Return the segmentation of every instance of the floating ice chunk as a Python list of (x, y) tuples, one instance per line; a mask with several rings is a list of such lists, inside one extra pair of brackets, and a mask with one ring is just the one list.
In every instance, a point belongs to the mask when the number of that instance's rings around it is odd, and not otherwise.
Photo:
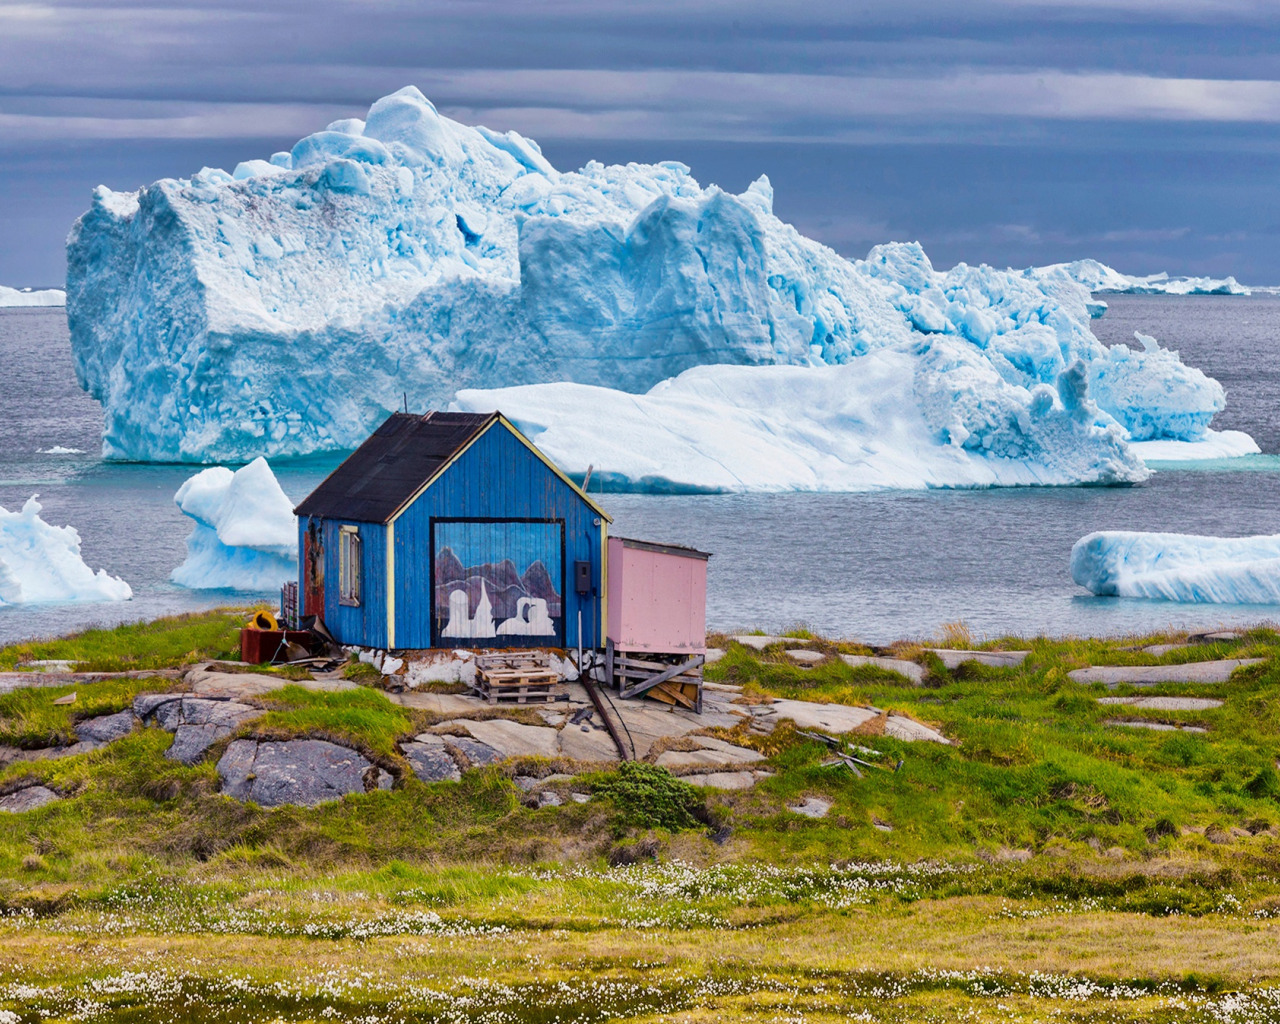
[(1261, 449), (1251, 436), (1241, 431), (1217, 431), (1209, 429), (1202, 436), (1192, 441), (1161, 440), (1133, 442), (1129, 446), (1148, 464), (1166, 462), (1176, 463), (1237, 458), (1260, 453)]
[(1090, 534), (1074, 544), (1071, 555), (1071, 574), (1076, 583), (1098, 595), (1158, 599), (1182, 602), (1280, 604), (1280, 535), (1239, 538), (1220, 538), (1179, 534), (1109, 531)]
[(1129, 291), (1131, 279), (1113, 268), (1093, 259), (1084, 259), (1072, 262), (1055, 264), (1030, 269), (1026, 273), (1042, 281), (1069, 281), (1082, 285), (1092, 293), (1107, 292), (1119, 293)]
[(1056, 264), (1032, 269), (1027, 272), (1042, 279), (1066, 278), (1083, 285), (1095, 293), (1167, 294), (1174, 295), (1208, 294), (1250, 295), (1252, 290), (1231, 276), (1221, 279), (1205, 277), (1172, 277), (1166, 273), (1143, 276), (1128, 276), (1096, 260), (1086, 259), (1067, 263)]
[(1182, 363), (1177, 352), (1160, 348), (1155, 339), (1135, 331), (1135, 337), (1143, 348), (1140, 352), (1122, 344), (1113, 345), (1105, 357), (1092, 361), (1090, 376), (1090, 393), (1100, 405), (1109, 410), (1127, 429), (1132, 440), (1139, 441), (1162, 439), (1192, 441), (1203, 437), (1214, 415), (1225, 407), (1225, 393), (1220, 384), (1197, 369)]
[(109, 575), (104, 569), (94, 573), (81, 558), (79, 533), (70, 526), (54, 527), (40, 517), (42, 507), (33, 495), (18, 512), (9, 512), (0, 505), (0, 606), (15, 604), (122, 601), (132, 598), (132, 591), (126, 581)]
[[(586, 385), (552, 384), (459, 393), (455, 405), (460, 411), (504, 411), (552, 460), (578, 476), (594, 465), (592, 480), (610, 489), (666, 492), (769, 491), (852, 491), (901, 488), (1132, 482), (1144, 479), (1148, 470), (1128, 449), (1118, 428), (1101, 422), (1090, 402), (1072, 399), (1062, 404), (1047, 386), (1035, 392), (979, 378), (982, 364), (957, 370), (925, 353), (878, 351), (831, 368), (698, 366), (640, 396)], [(1077, 369), (1070, 387), (1084, 389)]]
[(0, 308), (9, 307), (32, 307), (65, 306), (66, 302), (66, 292), (58, 289), (16, 289), (0, 285)]
[(1223, 295), (1251, 295), (1251, 288), (1240, 284), (1232, 275), (1222, 279), (1203, 277), (1170, 277), (1166, 272), (1144, 277), (1130, 277), (1128, 292), (1143, 294), (1194, 295), (1218, 294)]
[(195, 520), (196, 526), (188, 539), (188, 558), (170, 574), (174, 583), (194, 589), (234, 588), (244, 590), (274, 590), (284, 582), (297, 578), (297, 546), (296, 523), (290, 502), (262, 457), (234, 472), (224, 467), (209, 468), (191, 477), (177, 490), (174, 500), (183, 513)]
[(65, 447), (60, 445), (56, 445), (48, 449), (40, 450), (39, 454), (61, 455), (84, 454), (83, 450), (72, 447)]

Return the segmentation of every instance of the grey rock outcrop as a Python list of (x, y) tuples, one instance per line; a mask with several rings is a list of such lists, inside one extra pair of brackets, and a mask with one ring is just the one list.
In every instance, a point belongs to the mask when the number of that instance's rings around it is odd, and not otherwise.
[(693, 736), (688, 738), (700, 745), (698, 750), (669, 750), (662, 752), (655, 760), (660, 767), (679, 768), (694, 766), (735, 766), (762, 761), (766, 757), (757, 751), (732, 744), (715, 738), (703, 736)]
[(827, 656), (822, 653), (823, 652), (799, 648), (795, 649), (789, 649), (784, 652), (795, 661), (807, 664), (814, 664), (822, 661)]
[(282, 741), (263, 741), (244, 739), (231, 742), (217, 765), (223, 792), (232, 797), (270, 807), (288, 804), (311, 806), (350, 794), (390, 788), (393, 780), (389, 774), (352, 749), (323, 740), (305, 739)]
[(938, 731), (906, 716), (890, 714), (886, 719), (885, 728), (886, 734), (905, 741), (924, 741), (935, 742), (949, 745), (950, 741)]
[(0, 812), (19, 813), (36, 809), (58, 800), (63, 799), (56, 792), (42, 785), (33, 785), (16, 790), (0, 797)]
[(198, 665), (188, 670), (184, 678), (191, 691), (191, 696), (227, 700), (242, 700), (262, 695), (289, 685), (295, 685), (316, 691), (337, 691), (354, 689), (358, 684), (339, 678), (329, 678), (292, 680), (276, 675), (247, 672), (222, 672), (208, 665)]
[(826, 816), (833, 806), (832, 802), (823, 798), (809, 796), (799, 803), (788, 805), (788, 810), (799, 815), (811, 818), (822, 818)]
[(1226, 659), (1217, 661), (1193, 662), (1177, 665), (1124, 667), (1118, 666), (1102, 666), (1077, 669), (1069, 672), (1068, 677), (1074, 682), (1086, 685), (1099, 681), (1109, 688), (1125, 684), (1136, 686), (1150, 686), (1168, 682), (1191, 683), (1222, 683), (1227, 681), (1236, 669), (1261, 663), (1263, 659)]
[(842, 654), (841, 659), (851, 667), (872, 666), (904, 676), (917, 685), (924, 681), (925, 671), (921, 665), (904, 659), (870, 656)]
[(1170, 696), (1128, 696), (1126, 697), (1100, 697), (1097, 702), (1102, 705), (1120, 705), (1149, 710), (1175, 710), (1198, 711), (1214, 709), (1223, 706), (1224, 701), (1218, 699)]
[(458, 765), (445, 746), (443, 737), (427, 733), (401, 745), (401, 749), (416, 776), (424, 782), (459, 781), (461, 777)]
[(975, 662), (990, 667), (1008, 668), (1020, 666), (1030, 652), (1026, 651), (982, 651), (947, 649), (926, 649), (931, 653), (937, 656), (948, 670), (953, 670), (967, 662)]
[(806, 639), (768, 635), (745, 634), (731, 636), (730, 639), (744, 646), (760, 651), (772, 645), (786, 643), (794, 645), (806, 645), (812, 642)]
[(770, 777), (772, 773), (766, 772), (754, 772), (744, 770), (735, 772), (718, 772), (682, 776), (682, 781), (695, 786), (727, 790), (742, 790), (751, 788), (761, 779)]
[(75, 726), (77, 737), (81, 744), (89, 743), (99, 746), (113, 742), (126, 736), (133, 731), (135, 719), (132, 711), (122, 711), (111, 715), (101, 716), (80, 722)]
[(465, 719), (456, 719), (449, 723), (453, 727), (462, 726), (470, 733), (472, 738), (500, 753), (503, 758), (523, 756), (546, 757), (550, 758), (558, 755), (557, 729), (547, 726), (532, 726), (501, 718), (476, 721)]
[(1157, 731), (1177, 731), (1191, 733), (1204, 734), (1209, 731), (1205, 728), (1200, 726), (1185, 724), (1177, 724), (1154, 721), (1130, 719), (1110, 719), (1102, 721), (1102, 725), (1145, 729)]
[(506, 759), (506, 755), (501, 751), (488, 744), (470, 737), (456, 736), (443, 737), (446, 746), (462, 755), (470, 767), (482, 767), (498, 763)]
[(189, 765), (198, 760), (212, 744), (233, 734), (240, 725), (265, 713), (261, 710), (235, 701), (206, 699), (172, 694), (145, 694), (135, 699), (134, 711), (145, 724), (153, 724), (174, 734), (174, 741), (164, 756)]

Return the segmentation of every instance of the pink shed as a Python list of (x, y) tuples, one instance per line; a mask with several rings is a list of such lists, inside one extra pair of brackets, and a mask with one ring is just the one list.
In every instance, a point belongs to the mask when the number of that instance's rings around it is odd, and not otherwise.
[(707, 569), (709, 554), (690, 548), (615, 537), (608, 539), (607, 634), (615, 649), (622, 652), (677, 653), (705, 653)]

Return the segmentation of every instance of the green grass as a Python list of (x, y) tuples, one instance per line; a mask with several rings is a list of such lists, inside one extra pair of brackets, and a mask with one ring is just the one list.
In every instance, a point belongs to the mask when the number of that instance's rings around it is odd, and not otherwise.
[[(772, 776), (747, 792), (702, 791), (690, 802), (686, 785), (645, 767), (583, 779), (599, 793), (593, 803), (535, 810), (523, 806), (509, 779), (517, 765), (467, 774), (463, 784), (423, 785), (412, 778), (397, 746), (428, 724), (423, 714), (394, 704), (375, 688), (322, 693), (287, 684), (259, 700), (269, 713), (242, 728), (242, 734), (270, 738), (314, 736), (350, 745), (398, 776), (397, 788), (311, 809), (249, 809), (218, 795), (213, 759), (188, 770), (163, 759), (169, 736), (151, 729), (84, 758), (12, 766), (0, 772), (0, 787), (32, 775), (74, 798), (31, 816), (0, 817), (0, 865), (16, 865), (33, 852), (44, 860), (50, 878), (93, 877), (106, 857), (141, 852), (177, 869), (234, 850), (246, 866), (280, 857), (292, 865), (361, 866), (389, 861), (460, 863), (477, 854), (495, 862), (597, 858), (623, 842), (661, 856), (786, 864), (856, 860), (979, 862), (1027, 850), (1038, 870), (1055, 876), (1088, 864), (1152, 877), (1174, 863), (1235, 871), (1244, 879), (1280, 868), (1280, 636), (1257, 629), (1240, 641), (1169, 654), (1167, 662), (1199, 656), (1264, 657), (1265, 664), (1239, 672), (1226, 685), (1161, 687), (1159, 691), (1218, 697), (1224, 707), (1202, 712), (1147, 712), (1097, 705), (1102, 688), (1075, 685), (1066, 672), (1089, 663), (1151, 663), (1152, 656), (1125, 648), (1163, 638), (998, 640), (997, 646), (1030, 648), (1026, 664), (1014, 670), (968, 665), (950, 673), (934, 658), (924, 687), (872, 666), (853, 669), (834, 657), (812, 668), (797, 667), (780, 651), (757, 652), (733, 643), (708, 678), (741, 684), (746, 693), (875, 706), (933, 724), (955, 741), (951, 747), (871, 735), (858, 738), (898, 773), (867, 770), (859, 780), (842, 767), (826, 767), (827, 748), (784, 727), (766, 738), (739, 731), (729, 737), (763, 750)], [(69, 689), (20, 691), (0, 697), (0, 742), (29, 747), (70, 740), (76, 719), (121, 709), (155, 682), (121, 679), (79, 687), (78, 704), (54, 708), (52, 700)], [(230, 639), (241, 615), (223, 612), (150, 624), (144, 658), (184, 649), (201, 630)], [(1199, 723), (1207, 735), (1116, 728), (1102, 723), (1117, 716)], [(123, 627), (95, 638), (96, 649), (125, 658), (140, 627)], [(834, 804), (828, 817), (808, 820), (786, 809), (806, 796), (821, 796)], [(26, 823), (42, 820), (43, 847), (33, 851)], [(813, 647), (831, 653), (846, 647), (815, 637)], [(718, 846), (704, 834), (712, 830), (732, 837)]]
[(277, 858), (269, 870), (234, 879), (218, 873), (237, 859), (233, 851), (208, 861), (210, 878), (198, 884), (153, 872), (76, 895), (51, 891), (0, 922), (0, 1006), (23, 1020), (85, 1018), (138, 1022), (290, 1020), (627, 1021), (875, 1021), (962, 1020), (1108, 1022), (1272, 1021), (1280, 968), (1269, 925), (1222, 901), (1201, 916), (1126, 911), (1050, 897), (950, 896), (908, 869), (637, 866), (620, 869), (436, 867), (393, 860), (376, 869), (319, 876)]
[(297, 685), (287, 685), (258, 699), (258, 703), (269, 709), (266, 715), (247, 724), (243, 729), (247, 734), (275, 738), (306, 736), (331, 739), (353, 745), (367, 756), (400, 773), (406, 767), (397, 745), (398, 741), (410, 738), (417, 730), (411, 712), (391, 702), (382, 692), (364, 687), (333, 692), (309, 690)]
[[(187, 767), (164, 758), (172, 737), (149, 727), (90, 754), (0, 768), (0, 793), (39, 780), (68, 798), (25, 814), (0, 814), (0, 1008), (27, 1019), (85, 1016), (143, 1024), (201, 1019), (712, 1020), (1050, 1020), (1089, 1022), (1273, 1020), (1280, 965), (1273, 928), (1280, 904), (1280, 635), (1257, 629), (1238, 641), (1155, 657), (1125, 648), (1168, 638), (999, 640), (987, 646), (1032, 650), (1019, 669), (946, 668), (910, 644), (895, 649), (929, 664), (926, 686), (833, 658), (804, 670), (775, 648), (759, 653), (735, 644), (707, 676), (743, 685), (745, 694), (876, 705), (938, 726), (954, 744), (904, 743), (882, 734), (850, 737), (899, 772), (824, 767), (828, 749), (782, 723), (771, 735), (727, 734), (766, 753), (769, 777), (747, 792), (696, 790), (655, 766), (635, 765), (578, 779), (594, 800), (532, 810), (511, 780), (515, 764), (466, 772), (459, 783), (424, 784), (407, 775), (395, 745), (427, 722), (372, 688), (320, 693), (282, 682), (244, 734), (325, 737), (353, 746), (400, 775), (396, 787), (310, 808), (261, 809), (220, 795), (215, 758)], [(1223, 707), (1201, 712), (1150, 712), (1097, 705), (1104, 688), (1075, 685), (1066, 673), (1085, 664), (1141, 664), (1251, 655), (1266, 660), (1218, 686), (1161, 686), (1157, 692), (1221, 698)], [(149, 680), (113, 680), (77, 687), (77, 705), (52, 705), (68, 688), (0, 694), (0, 742), (31, 745), (72, 735), (77, 718), (124, 708)], [(93, 640), (101, 658), (185, 658), (197, 629), (222, 629), (215, 615), (157, 624), (135, 654), (130, 626)], [(1208, 734), (1165, 733), (1105, 726), (1111, 716), (1198, 723)], [(786, 809), (807, 795), (833, 803), (825, 819), (807, 819)], [(810, 647), (830, 654), (858, 647), (815, 637)], [(954, 627), (955, 646), (974, 642)]]
[(382, 673), (373, 665), (363, 661), (353, 660), (344, 665), (342, 671), (343, 678), (352, 681), (367, 685), (375, 685), (381, 681)]
[[(168, 692), (180, 686), (171, 679), (124, 678), (57, 687), (14, 690), (0, 695), (0, 743), (26, 749), (65, 745), (75, 742), (75, 722), (117, 712), (131, 707), (135, 696), (143, 692)], [(77, 699), (71, 704), (57, 705), (54, 701), (74, 693)]]
[[(1169, 828), (1243, 828), (1255, 833), (1280, 823), (1272, 766), (1280, 746), (1280, 646), (1274, 633), (1259, 630), (1239, 643), (1201, 649), (1201, 656), (1267, 657), (1266, 664), (1240, 671), (1225, 685), (1162, 686), (1158, 692), (1218, 697), (1225, 706), (1202, 712), (1149, 712), (1097, 705), (1095, 698), (1110, 691), (1070, 683), (1065, 672), (1085, 664), (1150, 663), (1152, 658), (1117, 649), (1128, 643), (1093, 641), (1034, 641), (1025, 667), (1013, 671), (969, 664), (953, 673), (934, 663), (928, 687), (910, 687), (900, 678), (870, 667), (853, 669), (836, 660), (803, 670), (782, 656), (759, 655), (735, 644), (707, 677), (743, 685), (750, 691), (800, 699), (871, 705), (933, 724), (957, 742), (951, 747), (921, 743), (904, 744), (884, 735), (866, 739), (890, 761), (906, 761), (898, 774), (875, 773), (858, 782), (841, 769), (820, 768), (826, 748), (800, 737), (774, 757), (782, 770), (758, 788), (783, 803), (809, 793), (834, 800), (838, 824), (799, 824), (790, 815), (760, 814), (753, 820), (775, 857), (820, 848), (837, 854), (930, 857), (1014, 847), (1041, 851), (1053, 845), (1087, 855), (1093, 844), (1146, 857), (1159, 848), (1211, 846), (1198, 836), (1175, 838)], [(1102, 726), (1115, 716), (1189, 722), (1209, 727), (1207, 736)], [(876, 834), (865, 827), (873, 816), (892, 825), (894, 832)]]
[(73, 662), (76, 670), (96, 672), (140, 670), (175, 667), (208, 659), (239, 659), (239, 629), (248, 615), (244, 609), (220, 609), (208, 612), (189, 614), (111, 628), (92, 629), (63, 638), (22, 643), (0, 648), (0, 670), (11, 670), (21, 663), (39, 660), (63, 660)]

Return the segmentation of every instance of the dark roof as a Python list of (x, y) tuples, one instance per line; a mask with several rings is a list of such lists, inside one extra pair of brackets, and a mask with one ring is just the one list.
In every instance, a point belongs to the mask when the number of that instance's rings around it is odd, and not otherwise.
[(385, 523), (454, 456), (499, 417), (497, 413), (476, 414), (470, 413), (433, 412), (423, 415), (394, 413), (295, 509), (295, 515), (341, 518), (366, 522)]
[(696, 558), (706, 560), (710, 558), (711, 554), (688, 546), (646, 541), (623, 537), (615, 537), (626, 547), (652, 551), (682, 557)]

